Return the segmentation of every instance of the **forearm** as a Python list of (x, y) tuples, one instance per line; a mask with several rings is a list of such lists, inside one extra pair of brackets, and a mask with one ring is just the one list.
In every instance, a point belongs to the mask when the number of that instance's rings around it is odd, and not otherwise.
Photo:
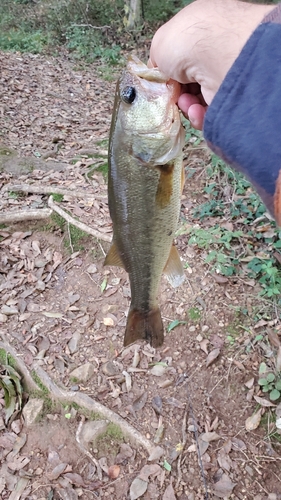
[(255, 186), (270, 211), (275, 217), (279, 225), (281, 225), (281, 58), (281, 3), (264, 20), (253, 33), (235, 62), (229, 71), (206, 113), (204, 125), (204, 135), (211, 149), (226, 160), (231, 165), (245, 174)]

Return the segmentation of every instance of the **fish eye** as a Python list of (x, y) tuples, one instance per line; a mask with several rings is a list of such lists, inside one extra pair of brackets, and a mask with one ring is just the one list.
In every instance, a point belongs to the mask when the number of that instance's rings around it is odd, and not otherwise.
[(121, 98), (124, 102), (128, 104), (132, 104), (135, 99), (136, 95), (136, 90), (134, 87), (130, 86), (126, 86), (121, 92)]

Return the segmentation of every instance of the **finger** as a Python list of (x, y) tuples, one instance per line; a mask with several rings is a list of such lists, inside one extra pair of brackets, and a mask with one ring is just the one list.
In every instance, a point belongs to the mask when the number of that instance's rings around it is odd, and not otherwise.
[(189, 111), (190, 106), (194, 104), (201, 104), (200, 98), (197, 96), (192, 94), (186, 93), (182, 93), (184, 94), (181, 94), (178, 100), (178, 105), (182, 112), (187, 115)]
[(194, 104), (189, 107), (188, 115), (188, 119), (189, 119), (192, 126), (193, 127), (199, 130), (203, 130), (204, 119), (207, 108), (208, 107), (205, 107), (200, 104)]
[(154, 65), (151, 58), (149, 58), (147, 63), (147, 67), (150, 68), (151, 68), (155, 67), (155, 63)]

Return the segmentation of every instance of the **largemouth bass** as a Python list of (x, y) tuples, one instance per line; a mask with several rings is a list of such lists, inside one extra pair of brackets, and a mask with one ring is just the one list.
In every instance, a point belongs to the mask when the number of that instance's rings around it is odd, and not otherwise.
[(135, 57), (131, 57), (117, 84), (113, 116), (111, 126), (109, 146), (109, 165), (108, 188), (109, 209), (113, 225), (113, 238), (111, 247), (105, 259), (105, 265), (121, 266), (128, 272), (131, 290), (131, 303), (128, 315), (124, 341), (125, 346), (143, 338), (155, 347), (162, 345), (164, 337), (164, 330), (157, 299), (161, 276), (164, 270), (173, 286), (179, 286), (185, 278), (177, 248), (172, 244), (179, 217), (181, 192), (184, 180), (182, 165), (182, 151), (184, 135), (176, 102), (179, 95), (179, 86), (177, 82), (170, 81), (156, 68), (150, 69)]

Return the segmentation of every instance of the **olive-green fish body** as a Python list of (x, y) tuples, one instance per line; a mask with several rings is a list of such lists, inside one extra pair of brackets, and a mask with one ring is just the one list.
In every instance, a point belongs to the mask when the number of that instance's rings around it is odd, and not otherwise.
[[(112, 122), (109, 151), (109, 175), (108, 186), (110, 215), (113, 223), (113, 242), (104, 264), (123, 266), (129, 275), (131, 290), (131, 304), (126, 328), (124, 344), (128, 345), (138, 339), (147, 339), (154, 347), (163, 343), (163, 326), (157, 299), (160, 281), (164, 269), (175, 287), (183, 281), (183, 269), (173, 241), (178, 222), (182, 184), (182, 141), (183, 137), (179, 114), (175, 101), (176, 97), (173, 85), (167, 85), (165, 79), (158, 70), (149, 70), (137, 60), (133, 59), (129, 63), (117, 86), (114, 114)], [(143, 77), (137, 74), (140, 67)]]

